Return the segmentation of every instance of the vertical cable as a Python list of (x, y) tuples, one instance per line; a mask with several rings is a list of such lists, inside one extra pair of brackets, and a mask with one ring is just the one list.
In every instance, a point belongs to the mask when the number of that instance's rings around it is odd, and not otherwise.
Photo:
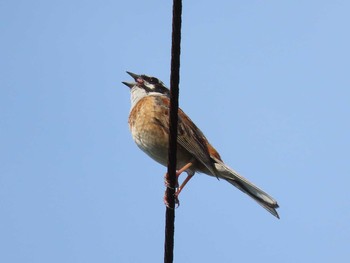
[(166, 197), (169, 205), (166, 209), (165, 232), (164, 259), (165, 263), (173, 263), (174, 237), (175, 207), (175, 201), (176, 175), (176, 163), (177, 141), (178, 110), (179, 85), (180, 57), (181, 27), (182, 0), (173, 0), (173, 10), (172, 33), (171, 65), (170, 86), (170, 102), (169, 125), (169, 139), (168, 162), (168, 171), (166, 180), (170, 183), (166, 190)]

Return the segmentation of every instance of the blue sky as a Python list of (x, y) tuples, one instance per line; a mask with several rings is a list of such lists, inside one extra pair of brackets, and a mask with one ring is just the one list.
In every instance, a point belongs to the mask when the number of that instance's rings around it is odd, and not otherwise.
[[(280, 205), (280, 220), (276, 219), (228, 183), (200, 174), (193, 178), (180, 196), (181, 206), (176, 212), (175, 262), (347, 262), (349, 257), (350, 229), (350, 199), (348, 190), (350, 169), (349, 153), (350, 145), (350, 74), (349, 1), (184, 1), (180, 94), (180, 105), (202, 130), (220, 153), (224, 161), (276, 198)], [(163, 202), (165, 168), (154, 162), (138, 149), (131, 138), (127, 123), (130, 104), (128, 88), (120, 81), (131, 81), (125, 70), (156, 76), (168, 84), (170, 73), (171, 1), (0, 1), (0, 88), (0, 262), (163, 262), (163, 253), (165, 208)]]

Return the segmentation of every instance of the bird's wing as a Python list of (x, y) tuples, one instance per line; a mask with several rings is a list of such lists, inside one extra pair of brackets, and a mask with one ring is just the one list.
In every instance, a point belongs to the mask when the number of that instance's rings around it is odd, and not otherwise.
[[(192, 154), (194, 158), (205, 166), (212, 174), (216, 176), (217, 172), (211, 155), (215, 156), (217, 159), (221, 159), (219, 155), (216, 151), (209, 143), (204, 135), (201, 131), (183, 111), (180, 108), (178, 111), (178, 133), (177, 140), (178, 144), (182, 146), (186, 150)], [(163, 102), (158, 104), (163, 106), (167, 112), (169, 112), (170, 102), (169, 98), (165, 97), (159, 97)], [(157, 120), (162, 127), (168, 131), (169, 129), (169, 118), (163, 118)]]

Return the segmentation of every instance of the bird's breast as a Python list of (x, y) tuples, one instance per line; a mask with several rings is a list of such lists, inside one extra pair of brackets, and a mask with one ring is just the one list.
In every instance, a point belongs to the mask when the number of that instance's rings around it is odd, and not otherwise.
[(168, 134), (166, 129), (160, 125), (160, 121), (159, 118), (168, 117), (164, 115), (164, 109), (157, 104), (157, 98), (149, 96), (141, 99), (132, 109), (129, 116), (129, 126), (134, 140), (138, 147), (142, 150), (152, 158), (163, 165), (167, 165), (168, 143)]

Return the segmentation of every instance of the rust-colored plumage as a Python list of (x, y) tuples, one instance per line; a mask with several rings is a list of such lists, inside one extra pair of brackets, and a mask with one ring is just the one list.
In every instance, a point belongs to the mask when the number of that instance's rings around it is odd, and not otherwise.
[[(169, 120), (168, 114), (170, 104), (169, 91), (162, 82), (156, 78), (143, 75), (139, 75), (128, 72), (137, 82), (133, 83), (122, 82), (131, 89), (131, 96), (132, 106), (129, 118), (129, 126), (134, 140), (140, 149), (141, 149), (152, 158), (163, 165), (167, 166), (168, 150)], [(183, 111), (179, 108), (178, 115), (178, 134), (177, 167), (179, 174), (184, 171), (188, 172), (188, 176), (177, 192), (178, 195), (190, 178), (197, 172), (203, 173), (223, 179), (227, 181), (251, 197), (272, 214), (279, 218), (276, 208), (278, 208), (277, 202), (265, 192), (253, 184), (226, 165), (225, 165), (216, 149), (211, 145), (201, 131)]]

